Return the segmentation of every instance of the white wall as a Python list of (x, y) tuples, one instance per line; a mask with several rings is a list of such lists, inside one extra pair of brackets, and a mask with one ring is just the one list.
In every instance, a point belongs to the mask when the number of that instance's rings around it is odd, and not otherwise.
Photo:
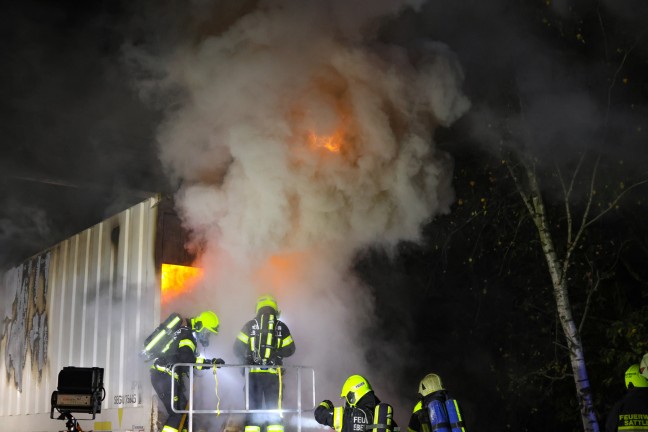
[(154, 248), (158, 198), (151, 198), (72, 237), (33, 257), (16, 267), (5, 272), (0, 281), (2, 324), (0, 328), (0, 415), (5, 429), (14, 422), (24, 431), (64, 429), (64, 422), (49, 419), (51, 393), (56, 389), (59, 370), (66, 366), (103, 367), (106, 397), (96, 421), (105, 423), (81, 422), (85, 429), (107, 428), (109, 421), (111, 430), (132, 430), (134, 425), (150, 429), (152, 403), (147, 366), (138, 356), (143, 340), (159, 321), (160, 294), (154, 260)]

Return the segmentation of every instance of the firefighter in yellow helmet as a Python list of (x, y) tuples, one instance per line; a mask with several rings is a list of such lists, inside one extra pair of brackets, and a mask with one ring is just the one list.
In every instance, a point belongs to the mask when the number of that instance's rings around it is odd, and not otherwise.
[(439, 375), (433, 373), (429, 373), (420, 381), (418, 392), (419, 400), (415, 405), (408, 426), (408, 432), (430, 432), (438, 429), (440, 423), (447, 423), (453, 431), (458, 430), (465, 431), (463, 415), (457, 401), (448, 397), (447, 391), (444, 386)]
[[(263, 295), (257, 300), (255, 317), (244, 325), (238, 335), (234, 345), (234, 352), (243, 364), (254, 366), (249, 370), (249, 405), (250, 409), (258, 410), (262, 409), (275, 410), (280, 408), (282, 395), (282, 369), (283, 359), (294, 354), (295, 350), (295, 345), (288, 326), (279, 319), (280, 312), (278, 308), (276, 299), (270, 295)], [(267, 432), (283, 432), (284, 428), (279, 415), (275, 414), (262, 415), (254, 414), (247, 416), (245, 432), (260, 432), (264, 425)]]
[[(171, 369), (175, 363), (202, 363), (206, 361), (203, 357), (196, 355), (197, 344), (198, 340), (204, 347), (208, 346), (210, 335), (218, 333), (219, 325), (219, 317), (212, 311), (204, 311), (195, 317), (183, 320), (178, 314), (172, 314), (165, 322), (169, 329), (176, 329), (173, 334), (169, 336), (169, 341), (161, 339), (165, 346), (161, 347), (150, 370), (151, 382), (159, 398), (163, 403), (168, 414), (168, 417), (161, 432), (178, 432), (182, 425), (182, 414), (173, 412), (172, 405), (178, 410), (185, 410), (187, 405), (187, 398), (184, 391), (183, 376), (188, 373), (188, 368), (176, 367), (175, 372)], [(175, 392), (173, 403), (171, 399), (171, 381), (170, 377), (173, 373)], [(217, 358), (208, 361), (214, 364), (223, 364), (224, 360)]]
[[(392, 416), (391, 407), (387, 404), (382, 404), (374, 392), (368, 380), (360, 375), (352, 375), (343, 384), (340, 397), (345, 400), (344, 406), (337, 407), (329, 400), (322, 401), (314, 411), (315, 420), (319, 423), (333, 428), (337, 432), (353, 432), (377, 429), (383, 431), (392, 430), (397, 426)], [(377, 406), (386, 408), (390, 411), (378, 423), (376, 420)]]
[(606, 423), (605, 432), (615, 432), (619, 431), (636, 432), (648, 430), (648, 379), (640, 373), (640, 364), (633, 364), (625, 371), (625, 384), (628, 392), (618, 401), (615, 404), (608, 415)]

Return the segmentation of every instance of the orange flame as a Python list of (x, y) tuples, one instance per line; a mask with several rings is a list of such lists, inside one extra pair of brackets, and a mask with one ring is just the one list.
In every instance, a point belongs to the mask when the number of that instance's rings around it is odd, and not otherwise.
[(203, 276), (203, 270), (199, 268), (193, 267), (169, 264), (162, 264), (161, 271), (161, 302), (163, 306), (182, 294), (192, 291), (195, 286)]
[(312, 132), (308, 132), (308, 141), (311, 148), (323, 148), (333, 153), (339, 153), (343, 142), (343, 133), (339, 131), (332, 134), (334, 135), (322, 136), (318, 135)]

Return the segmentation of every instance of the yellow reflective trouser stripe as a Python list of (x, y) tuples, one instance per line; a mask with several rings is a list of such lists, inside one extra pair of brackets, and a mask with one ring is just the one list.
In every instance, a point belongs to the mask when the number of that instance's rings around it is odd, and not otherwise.
[(249, 340), (249, 336), (246, 334), (242, 332), (240, 332), (236, 338), (245, 344), (247, 344)]
[(245, 426), (245, 432), (260, 432), (261, 430), (260, 426)]
[(178, 429), (172, 427), (167, 425), (166, 424), (162, 430), (162, 432), (178, 432)]
[(186, 346), (188, 346), (193, 350), (191, 351), (195, 351), (196, 347), (192, 340), (188, 339), (184, 339), (179, 342), (179, 348)]
[(283, 425), (279, 424), (271, 424), (266, 427), (266, 431), (269, 432), (283, 432), (284, 430), (284, 429)]
[(343, 424), (343, 407), (335, 407), (333, 413), (333, 425), (334, 429), (338, 432), (341, 432)]
[(287, 337), (283, 339), (282, 344), (283, 347), (290, 345), (292, 342), (293, 344), (293, 340), (292, 336), (287, 336)]

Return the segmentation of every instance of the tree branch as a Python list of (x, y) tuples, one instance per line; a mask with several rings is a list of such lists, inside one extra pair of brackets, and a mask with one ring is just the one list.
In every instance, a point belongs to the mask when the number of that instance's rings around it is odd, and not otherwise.
[(609, 204), (607, 208), (602, 211), (594, 217), (585, 223), (584, 228), (585, 228), (597, 221), (599, 219), (611, 210), (616, 207), (617, 203), (621, 200), (621, 198), (629, 192), (637, 187), (642, 185), (648, 183), (648, 179), (644, 179), (633, 184), (627, 188), (622, 192)]
[[(585, 306), (581, 320), (579, 324), (578, 329), (579, 333), (581, 333), (588, 313), (591, 302), (592, 296), (597, 289), (600, 284), (601, 279), (600, 279), (598, 270), (594, 272), (596, 273), (595, 281), (596, 281), (593, 287), (589, 291), (586, 298)], [(590, 277), (590, 287), (592, 282), (592, 281)], [(592, 267), (591, 262), (590, 264), (590, 270)]]
[(563, 272), (565, 273), (570, 264), (571, 256), (584, 232), (588, 225), (587, 221), (592, 205), (595, 192), (595, 188), (594, 188), (598, 171), (598, 167), (600, 160), (600, 153), (599, 153), (594, 164), (591, 177), (586, 206), (582, 216), (581, 223), (572, 242), (567, 245), (567, 248), (563, 262)]

